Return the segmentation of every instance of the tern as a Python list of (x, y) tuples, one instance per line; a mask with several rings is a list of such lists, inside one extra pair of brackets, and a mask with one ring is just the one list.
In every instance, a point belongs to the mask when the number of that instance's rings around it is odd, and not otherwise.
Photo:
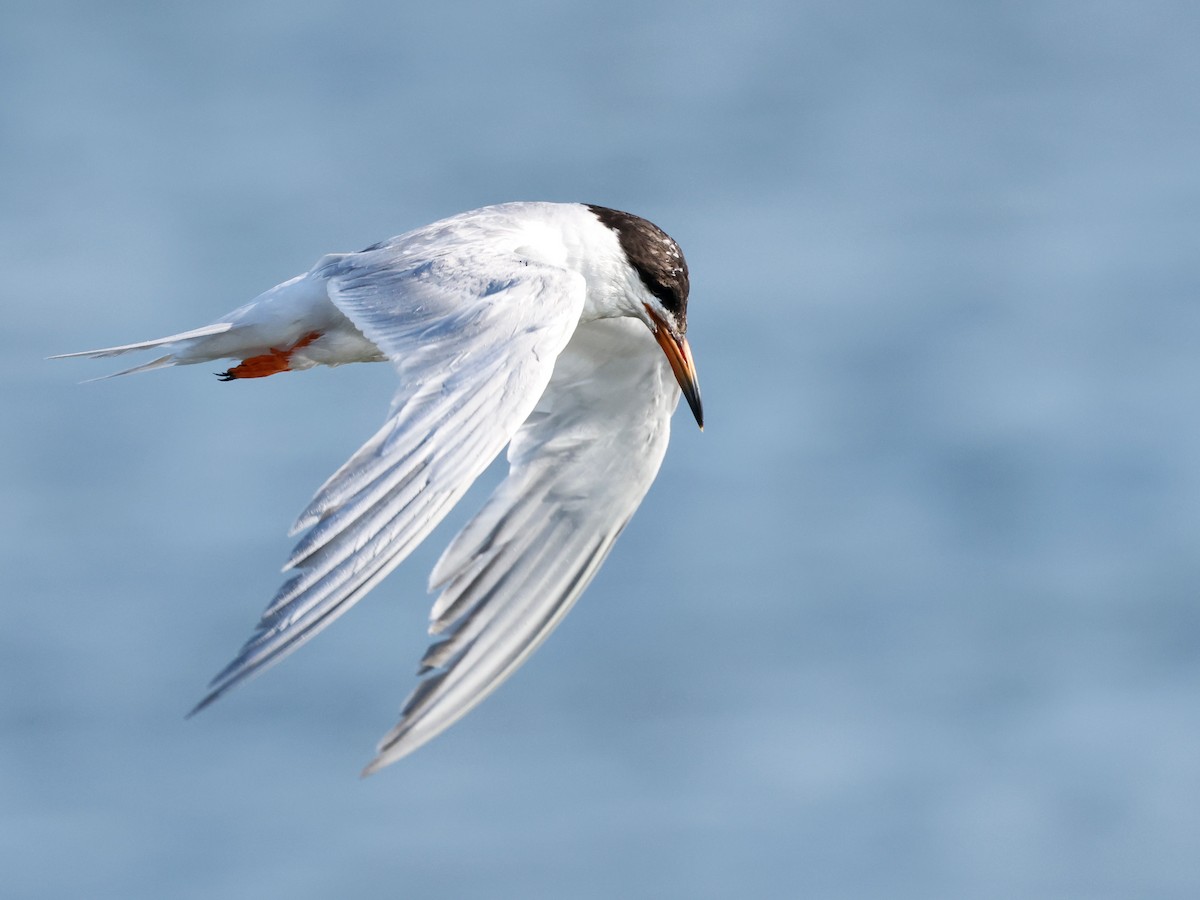
[(227, 359), (239, 361), (218, 377), (228, 382), (321, 366), (389, 360), (401, 382), (384, 426), (323, 484), (289, 533), (305, 532), (283, 569), (296, 571), (277, 592), (236, 658), (215, 677), (193, 714), (248, 677), (290, 654), (348, 610), (420, 544), (506, 446), (509, 471), (484, 505), (447, 546), (430, 575), (432, 643), (420, 661), (417, 684), (364, 775), (403, 758), (460, 719), (512, 674), (560, 622), (596, 573), (658, 473), (668, 443), (670, 420), (682, 392), (702, 429), (701, 394), (687, 334), (688, 266), (676, 241), (644, 218), (605, 207), (574, 203), (514, 202), (464, 212), (352, 253), (326, 254), (307, 272), (280, 284), (210, 325), (155, 340), (53, 357), (107, 357), (151, 349), (163, 355), (114, 375)]

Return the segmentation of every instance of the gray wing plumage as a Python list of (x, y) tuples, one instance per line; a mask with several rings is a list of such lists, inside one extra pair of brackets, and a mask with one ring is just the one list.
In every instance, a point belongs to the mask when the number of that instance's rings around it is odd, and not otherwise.
[(320, 489), (291, 531), (307, 529), (284, 569), (297, 569), (265, 610), (256, 629), (235, 659), (215, 677), (196, 712), (239, 682), (298, 648), (345, 612), (404, 559), (425, 538), (526, 420), (550, 380), (555, 360), (571, 336), (583, 307), (584, 283), (579, 275), (551, 266), (532, 264), (509, 255), (489, 258), (487, 248), (469, 244), (431, 258), (409, 247), (385, 245), (360, 253), (326, 257), (313, 272), (327, 281), (330, 300), (394, 363), (402, 381), (387, 421)]
[(668, 443), (670, 418), (680, 394), (664, 358), (644, 324), (630, 319), (606, 319), (580, 325), (558, 361), (552, 378), (535, 409), (513, 439), (508, 452), (510, 472), (481, 511), (450, 544), (431, 575), (431, 587), (443, 588), (431, 611), (431, 633), (443, 636), (427, 650), (419, 670), (425, 677), (405, 703), (399, 723), (383, 740), (366, 774), (407, 755), (462, 717), (508, 677), (555, 627), (591, 580), (656, 476)]

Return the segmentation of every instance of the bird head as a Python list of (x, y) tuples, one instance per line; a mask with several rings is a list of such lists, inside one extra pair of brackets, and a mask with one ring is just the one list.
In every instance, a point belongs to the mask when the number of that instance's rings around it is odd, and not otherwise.
[(689, 344), (686, 338), (689, 283), (687, 263), (679, 246), (671, 237), (649, 221), (631, 214), (593, 205), (589, 207), (603, 225), (615, 232), (626, 260), (637, 277), (638, 283), (633, 314), (645, 322), (662, 349), (699, 426), (703, 430), (703, 414), (697, 374)]

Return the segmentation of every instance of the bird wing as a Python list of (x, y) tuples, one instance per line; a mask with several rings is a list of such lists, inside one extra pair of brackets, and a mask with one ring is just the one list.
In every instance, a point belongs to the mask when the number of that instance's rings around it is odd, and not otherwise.
[(512, 440), (508, 452), (510, 472), (477, 516), (454, 538), (431, 574), (431, 589), (443, 588), (431, 611), (431, 633), (443, 636), (424, 655), (419, 674), (426, 675), (406, 701), (398, 725), (384, 737), (366, 774), (407, 755), (462, 717), (508, 677), (555, 627), (593, 577), (656, 476), (668, 443), (670, 418), (680, 395), (666, 360), (645, 325), (633, 319), (617, 318), (582, 323), (558, 359), (551, 381), (531, 415)]
[(585, 285), (580, 274), (489, 250), (486, 244), (467, 242), (432, 255), (423, 252), (419, 231), (408, 243), (379, 245), (360, 253), (328, 256), (315, 266), (312, 275), (326, 280), (330, 299), (394, 363), (402, 381), (385, 425), (325, 482), (293, 527), (291, 534), (308, 528), (284, 568), (299, 570), (280, 589), (239, 654), (212, 682), (194, 714), (240, 681), (298, 648), (346, 611), (405, 558), (425, 538), (527, 419), (550, 379), (556, 359), (569, 340), (583, 308)]

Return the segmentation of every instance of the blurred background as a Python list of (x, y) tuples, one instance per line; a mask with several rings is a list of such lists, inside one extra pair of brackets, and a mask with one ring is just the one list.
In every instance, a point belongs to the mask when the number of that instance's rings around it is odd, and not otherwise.
[[(1200, 895), (1200, 334), (1199, 7), (1188, 2), (615, 2), (606, 4), (325, 2), (99, 3), (50, 1), (9, 7), (0, 37), (0, 292), (4, 625), (0, 633), (0, 861), (6, 897), (866, 898), (1193, 897)], [(277, 586), (290, 523), (317, 486), (382, 422), (394, 383), (389, 366), (357, 366), (223, 386), (201, 366), (79, 386), (116, 366), (42, 357), (164, 335), (208, 322), (334, 250), (352, 250), (460, 210), (511, 199), (581, 200), (634, 211), (661, 225), (684, 246), (692, 271), (691, 335), (709, 424), (701, 435), (683, 410), (660, 478), (599, 577), (553, 638), (485, 705), (417, 755), (363, 782), (356, 775), (395, 718), (427, 641), (425, 579), (441, 548), (487, 494), (477, 489), (419, 553), (316, 642), (191, 721), (182, 717), (243, 640)]]

